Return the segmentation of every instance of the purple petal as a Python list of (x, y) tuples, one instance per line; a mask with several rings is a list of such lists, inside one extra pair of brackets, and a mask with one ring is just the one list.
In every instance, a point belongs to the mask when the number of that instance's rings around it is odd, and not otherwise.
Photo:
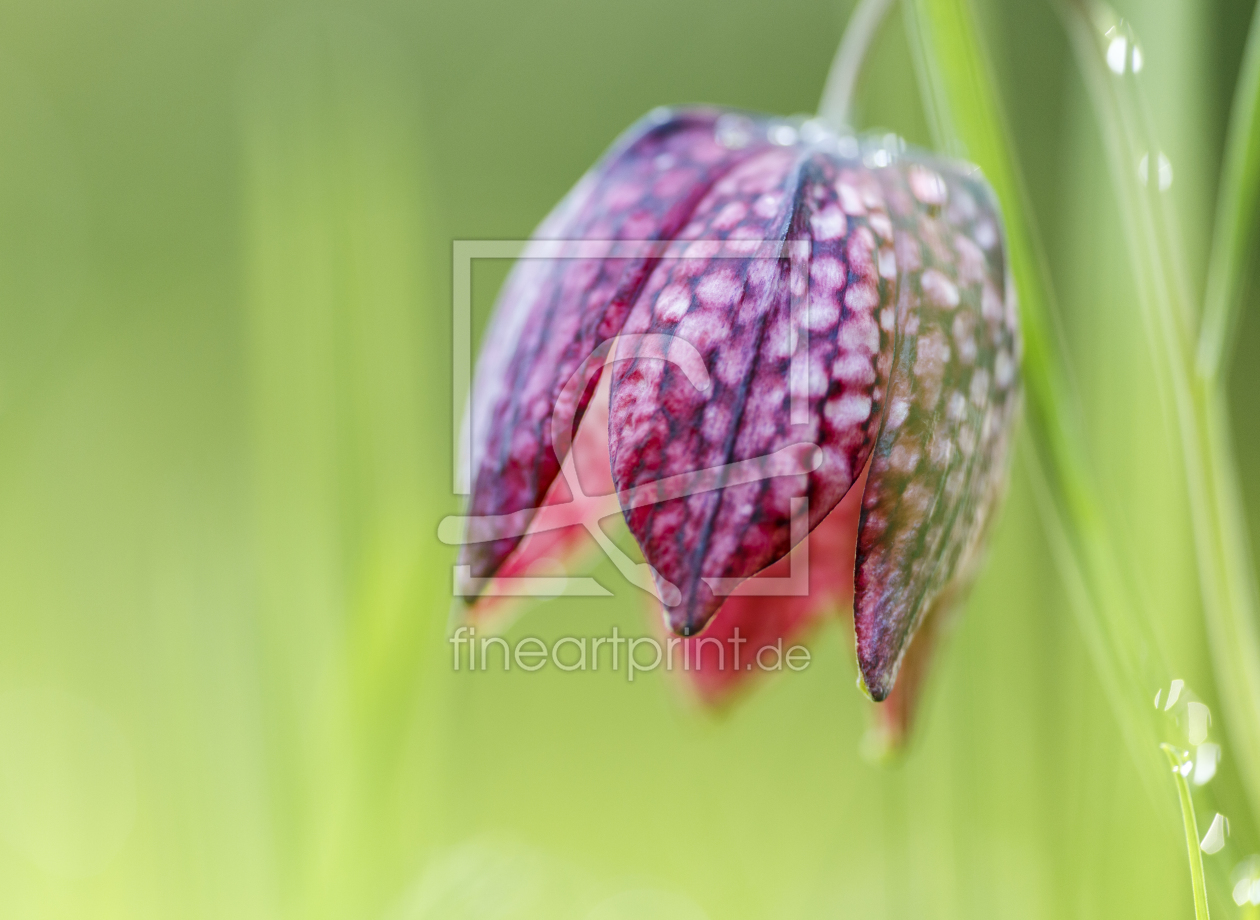
[[(730, 479), (717, 472), (705, 491), (648, 504), (623, 503), (627, 521), (658, 576), (672, 629), (688, 635), (702, 629), (726, 597), (709, 581), (746, 579), (784, 556), (792, 546), (792, 501), (803, 494), (808, 500), (808, 529), (812, 529), (835, 507), (858, 476), (874, 442), (893, 351), (893, 232), (878, 182), (859, 165), (807, 147), (766, 149), (740, 163), (706, 195), (678, 239), (696, 241), (678, 258), (657, 264), (626, 326), (626, 333), (674, 334), (700, 352), (713, 380), (708, 391), (697, 390), (676, 365), (642, 357), (615, 365), (611, 394), (610, 441), (614, 480), (621, 493), (684, 474), (757, 462), (795, 445), (817, 447), (818, 467), (807, 475), (780, 476), (720, 487)], [(793, 289), (795, 285), (800, 332), (808, 338), (797, 358), (799, 373), (793, 376)], [(760, 248), (757, 258), (735, 258), (742, 240)], [(793, 386), (803, 409), (793, 425)]]
[(984, 533), (1005, 482), (1009, 441), (1019, 401), (1017, 368), (1020, 350), (1013, 292), (1006, 271), (1000, 217), (995, 200), (975, 169), (914, 155), (878, 173), (895, 220), (899, 275), (898, 340), (885, 421), (876, 444), (864, 496), (857, 555), (855, 611), (859, 664), (868, 690), (876, 701), (888, 696), (912, 636), (933, 605), (959, 597), (973, 572)]
[[(481, 526), (460, 557), (474, 576), (491, 576), (518, 544), (520, 527), (544, 500), (593, 388), (613, 338), (622, 335), (612, 379), (609, 430), (612, 471), (625, 516), (656, 576), (672, 629), (688, 635), (701, 630), (738, 583), (781, 560), (803, 533), (791, 522), (802, 497), (808, 502), (807, 532), (838, 504), (870, 460), (858, 536), (854, 602), (859, 662), (872, 697), (885, 699), (924, 616), (942, 614), (965, 591), (1005, 478), (1010, 434), (1019, 401), (1019, 338), (997, 205), (975, 169), (912, 151), (872, 149), (864, 162), (854, 141), (815, 131), (815, 144), (798, 143), (792, 127), (733, 113), (697, 109), (645, 120), (609, 153), (545, 222), (506, 286), (479, 362), (471, 414), (474, 485), (470, 508)], [(520, 519), (496, 531), (494, 515)]]
[[(737, 134), (746, 120), (724, 123), (728, 134), (719, 141), (720, 111), (691, 110), (649, 116), (633, 127), (579, 183), (536, 232), (535, 239), (569, 241), (550, 248), (532, 242), (506, 284), (479, 358), (470, 413), (473, 483), (469, 513), (480, 516), (518, 514), (505, 534), (479, 532), (482, 541), (464, 546), (460, 560), (476, 578), (494, 574), (519, 541), (520, 526), (542, 503), (562, 461), (552, 447), (552, 416), (563, 389), (601, 344), (619, 332), (657, 260), (652, 252), (629, 258), (606, 257), (612, 241), (667, 241), (677, 234), (711, 186), (734, 166), (769, 145), (763, 131)], [(597, 366), (568, 409), (578, 424), (600, 372)]]

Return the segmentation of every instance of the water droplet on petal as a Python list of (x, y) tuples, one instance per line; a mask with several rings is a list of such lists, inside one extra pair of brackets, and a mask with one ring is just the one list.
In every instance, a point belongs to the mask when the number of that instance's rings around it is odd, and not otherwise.
[(1209, 855), (1217, 853), (1224, 847), (1227, 830), (1227, 822), (1223, 815), (1217, 813), (1212, 822), (1200, 845), (1201, 850)]
[(1140, 47), (1135, 42), (1132, 47), (1131, 64), (1132, 73), (1137, 73), (1141, 71), (1144, 65), (1144, 59)]
[(796, 143), (798, 135), (797, 130), (790, 125), (780, 124), (772, 127), (769, 132), (769, 138), (772, 143), (779, 146), (790, 146)]
[(756, 128), (754, 122), (746, 116), (726, 114), (720, 117), (717, 121), (715, 127), (715, 139), (722, 145), (728, 149), (737, 150), (745, 147), (752, 141)]
[(868, 152), (864, 158), (864, 162), (868, 167), (875, 168), (884, 168), (890, 165), (892, 161), (889, 152), (883, 148), (878, 148)]
[(818, 118), (806, 120), (801, 126), (799, 134), (801, 139), (804, 143), (811, 144), (818, 143), (827, 138), (831, 132), (825, 124)]

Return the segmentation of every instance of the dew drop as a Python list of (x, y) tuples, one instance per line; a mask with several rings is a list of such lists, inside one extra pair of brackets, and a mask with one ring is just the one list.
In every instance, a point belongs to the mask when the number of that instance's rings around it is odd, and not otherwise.
[(1208, 730), (1211, 720), (1210, 710), (1205, 704), (1191, 701), (1188, 705), (1188, 738), (1191, 745), (1196, 746), (1206, 741)]
[(1236, 865), (1231, 875), (1231, 879), (1234, 883), (1233, 896), (1236, 904), (1242, 906), (1248, 903), (1260, 904), (1260, 856), (1254, 855)]
[(1241, 907), (1247, 904), (1250, 900), (1250, 895), (1251, 883), (1249, 879), (1244, 878), (1237, 883), (1233, 890), (1233, 898), (1236, 904)]
[(869, 137), (864, 140), (861, 146), (863, 164), (869, 168), (884, 168), (890, 166), (896, 162), (900, 154), (905, 148), (904, 140), (894, 133), (888, 133), (881, 136)]
[(1115, 74), (1123, 74), (1125, 70), (1128, 46), (1128, 40), (1123, 35), (1116, 35), (1109, 41), (1105, 54), (1107, 65)]
[[(1157, 157), (1156, 166), (1156, 176), (1158, 188), (1161, 192), (1169, 189), (1173, 181), (1173, 170), (1171, 162), (1164, 153), (1160, 152)], [(1150, 171), (1148, 154), (1144, 154), (1138, 164), (1138, 174), (1139, 180), (1143, 186), (1147, 186), (1149, 182), (1149, 175)]]
[(746, 147), (753, 138), (756, 128), (752, 120), (746, 116), (726, 114), (720, 117), (715, 126), (715, 138), (720, 144), (728, 149), (737, 150)]
[(1172, 165), (1168, 158), (1161, 152), (1158, 158), (1158, 175), (1159, 191), (1165, 191), (1171, 186), (1173, 179), (1173, 174)]
[(1164, 707), (1164, 711), (1168, 712), (1177, 701), (1184, 686), (1184, 681), (1181, 679), (1175, 679), (1170, 683), (1169, 693)]
[(796, 143), (798, 136), (797, 130), (790, 125), (780, 124), (771, 128), (769, 132), (769, 138), (772, 143), (778, 146), (790, 146)]
[(1225, 846), (1225, 840), (1228, 830), (1228, 821), (1218, 812), (1212, 822), (1200, 845), (1202, 851), (1210, 855), (1218, 852)]
[(1104, 30), (1103, 37), (1105, 43), (1104, 58), (1108, 68), (1117, 75), (1122, 75), (1127, 72), (1138, 73), (1144, 68), (1144, 56), (1129, 24), (1123, 20), (1117, 19), (1112, 11), (1106, 10), (1107, 18), (1115, 24)]
[(1221, 755), (1221, 746), (1211, 743), (1204, 743), (1199, 745), (1196, 751), (1195, 763), (1193, 775), (1193, 781), (1196, 786), (1203, 786), (1215, 776)]
[(827, 138), (830, 132), (825, 124), (819, 119), (815, 118), (808, 120), (801, 125), (800, 132), (800, 139), (804, 142), (810, 144), (818, 143)]
[(892, 161), (889, 152), (881, 147), (868, 153), (864, 161), (869, 167), (876, 168), (883, 168), (889, 166)]

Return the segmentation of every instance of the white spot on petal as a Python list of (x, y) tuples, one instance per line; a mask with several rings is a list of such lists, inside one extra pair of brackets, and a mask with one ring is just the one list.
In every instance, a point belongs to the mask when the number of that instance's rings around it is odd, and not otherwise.
[(959, 291), (954, 283), (941, 272), (935, 269), (926, 269), (921, 276), (921, 285), (924, 296), (928, 303), (941, 309), (953, 309), (957, 307), (960, 301)]
[(753, 210), (756, 215), (765, 219), (773, 218), (778, 212), (784, 197), (782, 192), (768, 192), (760, 196), (753, 205)]
[(843, 431), (858, 427), (864, 424), (870, 415), (872, 403), (870, 398), (859, 394), (846, 394), (838, 398), (828, 401), (824, 407), (824, 416), (833, 428), (838, 431)]
[(878, 269), (880, 276), (889, 279), (895, 278), (896, 274), (896, 257), (893, 249), (886, 247), (880, 249), (878, 259)]
[(900, 426), (908, 416), (909, 408), (909, 404), (907, 400), (900, 398), (893, 400), (889, 408), (887, 420), (887, 427), (894, 430)]
[(659, 295), (654, 306), (654, 313), (661, 322), (674, 323), (681, 319), (687, 312), (691, 304), (691, 295), (688, 286), (675, 283), (667, 286)]
[(922, 203), (931, 206), (943, 206), (946, 202), (948, 194), (946, 185), (942, 177), (934, 171), (923, 166), (915, 165), (910, 169), (908, 178), (912, 194)]
[(842, 238), (847, 231), (847, 220), (842, 210), (833, 203), (821, 209), (811, 217), (811, 229), (816, 240), (823, 241)]

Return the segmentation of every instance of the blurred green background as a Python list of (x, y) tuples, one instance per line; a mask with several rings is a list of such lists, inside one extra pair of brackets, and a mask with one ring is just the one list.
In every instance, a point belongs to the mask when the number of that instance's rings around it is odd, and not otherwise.
[[(851, 627), (842, 615), (817, 638), (809, 670), (772, 679), (719, 717), (699, 711), (666, 674), (452, 672), (445, 639), (454, 551), (436, 541), (437, 520), (459, 507), (451, 491), (451, 241), (524, 237), (623, 127), (657, 104), (706, 101), (782, 113), (812, 111), (851, 5), (847, 0), (593, 3), (279, 3), (7, 2), (0, 37), (0, 918), (353, 918), (470, 920), (1191, 916), (1189, 878), (1173, 788), (1145, 790), (1103, 697), (1048, 551), (1024, 467), (1019, 463), (983, 579), (938, 663), (911, 750), (899, 765), (872, 766), (859, 753), (870, 707), (855, 688)], [(1059, 20), (1049, 3), (977, 0), (977, 10), (1046, 250), (1110, 515), (1132, 544), (1126, 576), (1152, 604), (1186, 614), (1158, 620), (1162, 657), (1213, 706), (1172, 424), (1151, 367), (1097, 132)], [(1252, 6), (1247, 2), (1120, 3), (1144, 45), (1145, 83), (1170, 161), (1187, 259), (1201, 291), (1225, 120)], [(859, 93), (859, 121), (929, 143), (898, 15), (880, 35)], [(1260, 533), (1260, 318), (1247, 311), (1232, 386), (1238, 454), (1254, 533)], [(622, 586), (614, 599), (563, 599), (541, 606), (511, 627), (512, 636), (646, 632), (639, 596)], [(1235, 815), (1230, 851), (1209, 859), (1214, 911), (1229, 917), (1228, 861), (1260, 848), (1245, 815)], [(486, 262), (473, 275), (478, 331), (508, 266)], [(1206, 789), (1199, 811), (1225, 810)], [(607, 562), (595, 575), (621, 585)]]

